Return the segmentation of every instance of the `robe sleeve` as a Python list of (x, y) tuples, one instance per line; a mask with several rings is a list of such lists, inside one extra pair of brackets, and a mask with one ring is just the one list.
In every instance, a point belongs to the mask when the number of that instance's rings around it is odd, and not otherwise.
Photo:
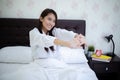
[(56, 28), (54, 28), (53, 31), (53, 33), (58, 39), (63, 40), (68, 40), (66, 41), (73, 39), (77, 33), (72, 32), (74, 31), (69, 31), (64, 29)]
[(29, 32), (30, 40), (30, 45), (31, 47), (35, 46), (48, 47), (53, 46), (54, 45), (54, 41), (56, 38), (55, 37), (43, 34), (40, 33), (37, 28), (35, 28)]

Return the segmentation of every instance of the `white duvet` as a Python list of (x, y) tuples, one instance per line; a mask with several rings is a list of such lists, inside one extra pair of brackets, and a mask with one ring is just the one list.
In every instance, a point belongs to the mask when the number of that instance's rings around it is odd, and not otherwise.
[(12, 73), (4, 74), (5, 75), (0, 75), (0, 80), (98, 80), (94, 72), (89, 68), (82, 67), (78, 68), (71, 67), (64, 63), (64, 62), (56, 60), (57, 59), (38, 59), (40, 60), (35, 60), (35, 61), (29, 64), (24, 66), (18, 70)]

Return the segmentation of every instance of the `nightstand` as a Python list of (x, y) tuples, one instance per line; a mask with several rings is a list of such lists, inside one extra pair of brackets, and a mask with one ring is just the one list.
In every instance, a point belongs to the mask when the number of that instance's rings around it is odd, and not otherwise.
[(120, 76), (119, 78), (120, 74), (120, 58), (119, 57), (115, 55), (110, 62), (105, 62), (95, 61), (90, 58), (88, 58), (88, 63), (92, 70), (94, 70), (94, 71), (96, 74), (99, 80), (120, 80)]

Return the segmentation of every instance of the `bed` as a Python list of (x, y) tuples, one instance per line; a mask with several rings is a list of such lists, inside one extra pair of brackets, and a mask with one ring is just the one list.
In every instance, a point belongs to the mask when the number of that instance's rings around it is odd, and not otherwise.
[[(86, 56), (85, 58), (85, 54), (80, 55), (81, 62), (74, 63), (70, 63), (68, 62), (72, 62), (72, 60), (70, 61), (69, 59), (67, 64), (63, 61), (60, 61), (52, 59), (42, 60), (37, 60), (33, 62), (29, 43), (29, 31), (34, 28), (34, 27), (39, 25), (39, 20), (37, 19), (28, 19), (4, 18), (0, 18), (0, 80), (25, 80), (29, 79), (30, 80), (74, 80), (98, 80), (95, 73), (94, 72), (89, 66), (86, 59), (86, 61), (85, 62)], [(85, 20), (58, 20), (57, 25), (58, 28), (66, 29), (77, 33), (85, 35), (85, 29), (86, 25)], [(64, 50), (62, 47), (61, 50), (64, 54), (65, 51)], [(65, 52), (71, 52), (72, 53), (76, 51), (68, 51), (69, 49)], [(84, 53), (83, 51), (82, 49), (82, 53)], [(67, 49), (66, 47), (65, 50)], [(68, 59), (68, 57), (66, 58)], [(84, 56), (84, 60), (83, 58)], [(79, 50), (78, 51), (79, 53)]]

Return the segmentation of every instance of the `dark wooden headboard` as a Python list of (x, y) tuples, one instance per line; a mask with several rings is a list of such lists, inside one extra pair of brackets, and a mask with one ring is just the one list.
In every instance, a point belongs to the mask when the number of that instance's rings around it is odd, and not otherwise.
[[(12, 18), (0, 18), (0, 48), (7, 46), (29, 46), (29, 31), (34, 28), (34, 27), (39, 25), (39, 19), (28, 19)], [(58, 20), (57, 25), (57, 27), (62, 28), (69, 30), (71, 30), (77, 33), (81, 33), (81, 34), (85, 35), (85, 27), (86, 25), (85, 20)]]

